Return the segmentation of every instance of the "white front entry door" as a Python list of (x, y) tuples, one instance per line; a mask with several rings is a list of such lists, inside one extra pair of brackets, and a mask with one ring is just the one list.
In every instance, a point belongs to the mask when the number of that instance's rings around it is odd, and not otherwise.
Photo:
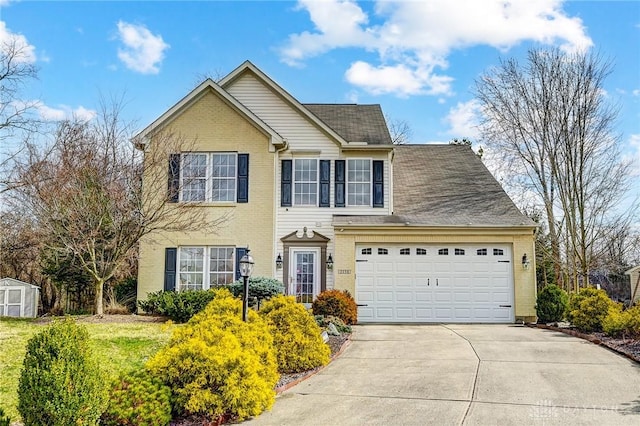
[(291, 266), (289, 284), (290, 282), (289, 294), (296, 297), (296, 301), (308, 305), (312, 303), (315, 296), (319, 293), (320, 281), (319, 267), (320, 253), (320, 249), (296, 248), (291, 248), (290, 251)]

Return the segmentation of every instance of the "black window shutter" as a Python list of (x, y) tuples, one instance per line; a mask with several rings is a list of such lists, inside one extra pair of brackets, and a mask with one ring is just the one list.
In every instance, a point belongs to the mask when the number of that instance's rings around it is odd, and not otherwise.
[(249, 154), (238, 154), (237, 185), (237, 203), (248, 203), (248, 199), (249, 159)]
[(240, 280), (242, 278), (240, 272), (240, 264), (239, 262), (244, 255), (246, 254), (247, 250), (246, 248), (238, 247), (236, 247), (235, 272), (235, 278), (236, 280)]
[(288, 207), (292, 205), (291, 194), (292, 196), (292, 160), (282, 160), (281, 167), (281, 207)]
[(175, 289), (176, 278), (177, 258), (177, 248), (165, 248), (165, 260), (164, 283), (164, 291), (174, 291)]
[(170, 202), (174, 203), (178, 202), (179, 198), (180, 180), (180, 154), (170, 154), (169, 160), (168, 179), (168, 198)]
[(373, 160), (373, 207), (384, 207), (384, 162), (380, 160)]
[(346, 163), (345, 160), (335, 160), (335, 207), (345, 207), (345, 167)]
[(331, 166), (330, 160), (320, 160), (320, 196), (319, 207), (330, 207), (330, 170)]

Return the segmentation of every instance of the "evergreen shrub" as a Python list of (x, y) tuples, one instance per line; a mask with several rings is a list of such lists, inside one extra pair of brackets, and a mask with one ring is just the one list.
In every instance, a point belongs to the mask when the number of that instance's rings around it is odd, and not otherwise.
[(18, 385), (18, 408), (25, 426), (74, 426), (97, 425), (106, 403), (106, 389), (104, 383), (104, 377), (90, 349), (87, 329), (68, 318), (63, 320), (54, 322), (29, 340)]
[(168, 317), (175, 322), (180, 323), (186, 322), (197, 313), (202, 311), (214, 297), (215, 292), (211, 289), (209, 290), (168, 291), (161, 291), (149, 293), (146, 301), (139, 301), (138, 305), (141, 309), (150, 314)]
[(272, 336), (267, 325), (254, 310), (248, 310), (247, 322), (241, 321), (242, 302), (234, 297), (227, 289), (217, 289), (213, 291), (215, 297), (203, 311), (193, 316), (187, 324), (175, 330), (168, 344), (147, 362), (147, 367), (153, 375), (160, 378), (172, 389), (176, 410), (180, 413), (205, 415), (215, 420), (229, 417), (238, 421), (258, 415), (263, 411), (271, 408), (275, 400), (274, 388), (279, 378)]
[(606, 334), (613, 337), (634, 338), (640, 338), (640, 304), (623, 311), (620, 305), (616, 303), (616, 306), (609, 309), (608, 314), (604, 319), (602, 324), (603, 330)]
[(0, 426), (10, 426), (11, 421), (9, 416), (5, 415), (4, 411), (1, 407), (0, 409)]
[(113, 380), (111, 385), (110, 396), (107, 407), (101, 418), (101, 425), (110, 426), (163, 426), (168, 425), (172, 418), (171, 397), (171, 389), (164, 384), (160, 379), (152, 376), (146, 370), (141, 370), (122, 374)]
[(279, 295), (268, 300), (259, 312), (269, 326), (274, 341), (279, 371), (283, 373), (292, 373), (306, 371), (327, 364), (330, 359), (330, 347), (323, 342), (320, 328), (315, 321), (314, 317), (292, 296)]
[(561, 321), (564, 317), (568, 307), (569, 298), (567, 293), (561, 288), (552, 284), (544, 287), (537, 296), (536, 311), (538, 317), (538, 321), (542, 323), (555, 322)]
[[(258, 277), (250, 277), (248, 281), (249, 288), (249, 292), (248, 296), (249, 300), (257, 300), (258, 308), (259, 308), (263, 300), (267, 300), (277, 295), (284, 293), (284, 284), (281, 282), (273, 278), (257, 276)], [(239, 297), (243, 294), (244, 288), (244, 283), (242, 279), (229, 285), (228, 288), (234, 296)]]
[(335, 290), (327, 290), (320, 293), (312, 305), (312, 310), (314, 315), (331, 315), (340, 318), (345, 324), (352, 325), (357, 323), (357, 306), (354, 299), (347, 290), (342, 291), (333, 289)]
[(602, 327), (603, 321), (608, 314), (610, 308), (615, 308), (616, 304), (610, 299), (605, 291), (601, 289), (589, 288), (585, 288), (576, 293), (571, 295), (569, 302), (569, 321), (579, 330), (585, 332), (591, 332), (602, 331)]

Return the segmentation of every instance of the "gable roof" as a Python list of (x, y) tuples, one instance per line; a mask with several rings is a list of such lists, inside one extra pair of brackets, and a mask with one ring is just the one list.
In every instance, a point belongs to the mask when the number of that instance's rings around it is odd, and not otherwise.
[(231, 107), (250, 121), (269, 138), (272, 145), (280, 145), (284, 143), (284, 139), (274, 130), (265, 123), (251, 111), (212, 80), (208, 78), (148, 126), (133, 137), (132, 140), (136, 146), (144, 146), (151, 135), (156, 131), (167, 125), (186, 110), (191, 105), (206, 93), (211, 91), (215, 93)]
[(376, 104), (370, 105), (348, 104), (302, 104), (321, 120), (343, 137), (346, 141), (353, 142), (365, 142), (368, 144), (379, 144), (390, 145), (392, 142), (384, 116), (380, 105)]
[(521, 213), (500, 185), (469, 146), (449, 145), (401, 145), (394, 148), (393, 172), (393, 193), (394, 211), (392, 216), (334, 216), (334, 225), (406, 225), (456, 227), (518, 227), (535, 228), (537, 224)]

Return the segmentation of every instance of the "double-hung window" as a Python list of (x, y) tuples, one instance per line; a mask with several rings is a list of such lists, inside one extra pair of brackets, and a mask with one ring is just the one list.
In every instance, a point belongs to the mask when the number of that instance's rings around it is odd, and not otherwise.
[(314, 159), (294, 159), (294, 205), (298, 205), (317, 206), (318, 188), (318, 160)]
[(367, 159), (349, 159), (347, 162), (347, 204), (351, 206), (371, 206), (371, 192), (372, 194), (371, 181), (372, 174), (371, 165), (371, 160)]
[(235, 262), (234, 255), (235, 249), (232, 247), (180, 247), (178, 253), (178, 263), (179, 267), (178, 274), (178, 289), (182, 291), (187, 290), (200, 290), (222, 285), (231, 284), (234, 280), (234, 268)]
[(219, 202), (232, 202), (236, 201), (237, 153), (188, 153), (182, 155), (181, 178), (181, 200), (188, 202), (200, 201)]

